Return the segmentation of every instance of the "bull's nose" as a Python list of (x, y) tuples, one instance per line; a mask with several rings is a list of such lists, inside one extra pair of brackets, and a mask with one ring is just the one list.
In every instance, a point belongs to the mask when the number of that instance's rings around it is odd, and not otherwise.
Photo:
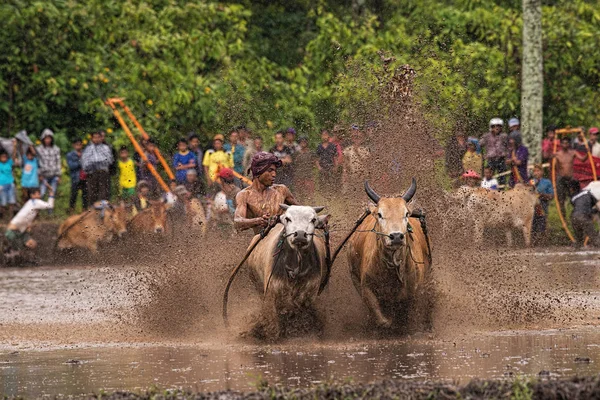
[(308, 243), (308, 239), (307, 235), (305, 231), (298, 231), (294, 233), (294, 237), (293, 238), (292, 243), (299, 245), (309, 244)]
[(157, 233), (161, 233), (163, 232), (163, 228), (161, 227), (157, 227), (156, 229), (155, 227), (155, 232)]
[(402, 232), (394, 232), (389, 234), (389, 238), (390, 238), (392, 244), (402, 244), (405, 236)]

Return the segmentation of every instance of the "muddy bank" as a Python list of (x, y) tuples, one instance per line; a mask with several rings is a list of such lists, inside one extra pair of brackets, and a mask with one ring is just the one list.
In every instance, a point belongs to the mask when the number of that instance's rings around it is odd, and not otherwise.
[[(157, 390), (136, 393), (120, 391), (112, 393), (101, 393), (67, 397), (71, 399), (112, 399), (116, 400), (175, 399), (284, 399), (291, 398), (298, 399), (369, 398), (390, 399), (394, 398), (415, 399), (504, 399), (508, 398), (529, 399), (591, 399), (600, 397), (600, 381), (598, 377), (574, 378), (567, 380), (547, 380), (543, 378), (533, 381), (516, 380), (496, 381), (475, 380), (463, 386), (444, 383), (414, 382), (391, 380), (368, 384), (323, 384), (304, 389), (293, 389), (282, 386), (270, 387), (267, 382), (257, 382), (257, 391), (249, 392), (223, 391), (217, 392), (163, 391)], [(58, 400), (67, 396), (56, 396)], [(21, 397), (8, 397), (9, 400)]]

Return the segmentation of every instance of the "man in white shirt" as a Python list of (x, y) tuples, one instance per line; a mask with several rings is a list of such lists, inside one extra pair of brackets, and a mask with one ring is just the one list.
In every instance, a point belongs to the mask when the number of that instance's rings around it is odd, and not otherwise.
[(599, 129), (596, 127), (591, 127), (588, 132), (589, 134), (589, 149), (593, 157), (600, 157), (600, 142), (599, 144), (597, 140)]
[(28, 200), (10, 222), (5, 233), (7, 239), (11, 248), (18, 251), (24, 250), (25, 248), (34, 249), (37, 245), (36, 241), (29, 236), (29, 232), (32, 224), (41, 209), (54, 209), (54, 193), (52, 189), (49, 189), (49, 197), (48, 202), (41, 200), (41, 191), (37, 188), (30, 191), (30, 200)]

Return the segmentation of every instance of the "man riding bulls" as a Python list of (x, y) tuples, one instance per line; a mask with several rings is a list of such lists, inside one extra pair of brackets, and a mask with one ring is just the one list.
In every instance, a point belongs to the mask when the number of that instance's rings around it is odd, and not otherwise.
[(252, 159), (250, 168), (253, 178), (252, 184), (237, 194), (236, 199), (237, 205), (234, 218), (235, 228), (240, 231), (252, 228), (256, 234), (262, 229), (268, 226), (272, 216), (280, 215), (283, 211), (279, 204), (295, 205), (299, 204), (288, 188), (284, 185), (274, 183), (278, 168), (282, 166), (282, 162), (273, 154), (264, 152), (258, 152)]

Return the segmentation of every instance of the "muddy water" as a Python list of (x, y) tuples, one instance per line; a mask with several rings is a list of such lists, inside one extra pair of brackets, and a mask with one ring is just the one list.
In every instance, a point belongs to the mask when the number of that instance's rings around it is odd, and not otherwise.
[(203, 322), (205, 329), (179, 338), (157, 336), (136, 325), (131, 310), (148, 300), (143, 296), (150, 281), (135, 269), (123, 267), (103, 268), (84, 267), (17, 269), (0, 269), (0, 393), (9, 395), (76, 394), (118, 389), (137, 390), (153, 387), (210, 390), (232, 389), (251, 390), (259, 381), (292, 386), (305, 386), (319, 382), (352, 380), (362, 382), (393, 378), (423, 380), (457, 380), (464, 382), (472, 378), (503, 378), (521, 375), (532, 376), (561, 376), (600, 374), (600, 333), (595, 326), (600, 315), (600, 297), (599, 288), (600, 253), (554, 249), (549, 251), (517, 252), (513, 256), (535, 259), (536, 263), (523, 267), (535, 269), (532, 274), (551, 283), (543, 294), (535, 298), (536, 303), (551, 303), (567, 317), (549, 321), (540, 319), (517, 330), (504, 326), (475, 330), (469, 329), (446, 332), (439, 328), (435, 334), (396, 339), (377, 339), (365, 322), (364, 332), (347, 334), (326, 334), (324, 339), (301, 339), (274, 345), (258, 345), (224, 333), (219, 318), (209, 314)]

